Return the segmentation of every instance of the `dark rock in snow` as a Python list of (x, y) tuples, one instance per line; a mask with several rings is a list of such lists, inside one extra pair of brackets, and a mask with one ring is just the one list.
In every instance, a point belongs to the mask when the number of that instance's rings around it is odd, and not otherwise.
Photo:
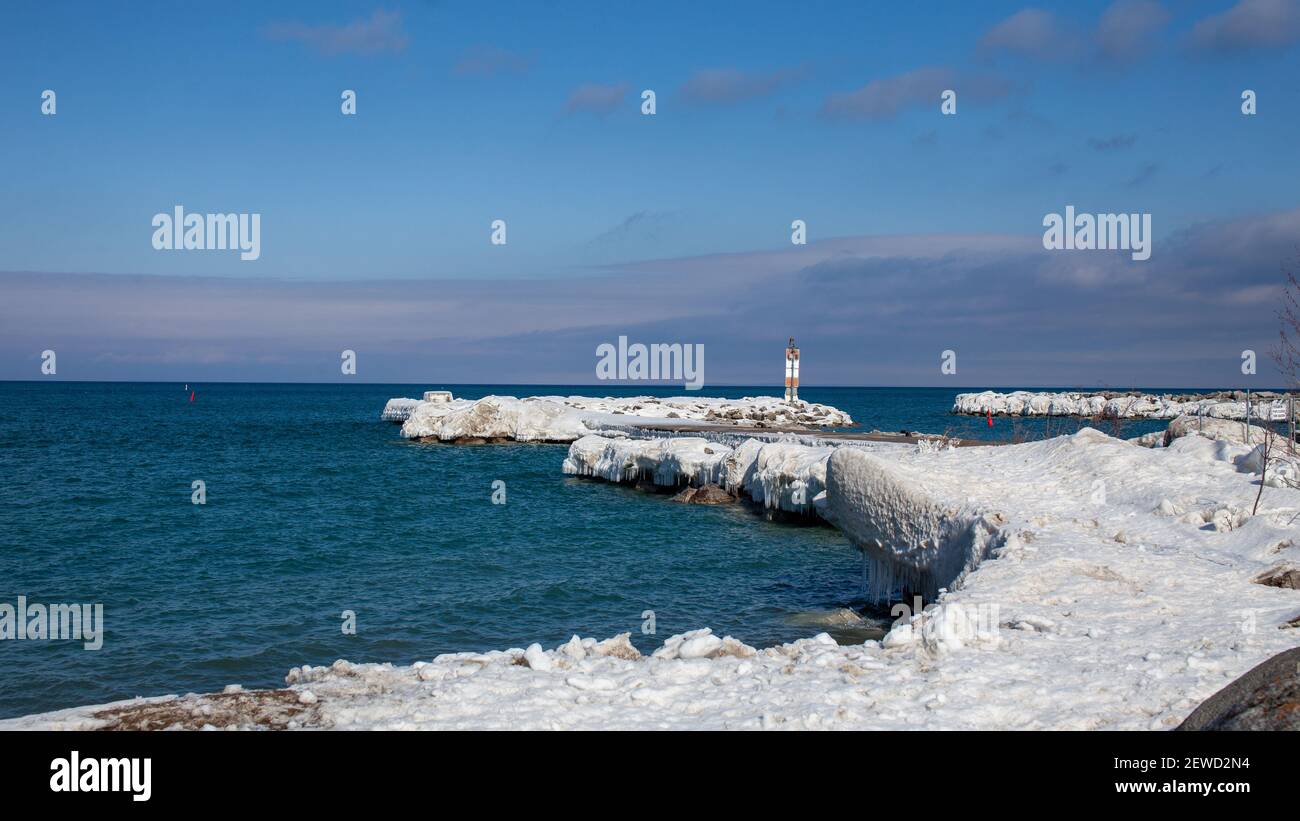
[(1300, 590), (1300, 566), (1288, 564), (1280, 564), (1262, 573), (1253, 580), (1255, 583), (1270, 586)]
[(673, 501), (691, 504), (700, 504), (707, 505), (726, 504), (732, 502), (736, 499), (719, 486), (714, 484), (709, 484), (698, 488), (692, 488), (688, 487), (673, 497)]
[(1300, 648), (1295, 648), (1278, 654), (1253, 668), (1212, 696), (1195, 709), (1177, 729), (1182, 730), (1300, 730)]

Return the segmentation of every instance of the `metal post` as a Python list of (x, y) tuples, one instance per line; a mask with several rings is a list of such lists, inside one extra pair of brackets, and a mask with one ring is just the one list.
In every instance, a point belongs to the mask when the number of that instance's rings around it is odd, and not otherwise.
[(1296, 452), (1296, 428), (1295, 401), (1294, 396), (1288, 395), (1288, 432), (1289, 450), (1290, 454), (1294, 456)]
[(1250, 429), (1251, 401), (1250, 392), (1248, 389), (1246, 393), (1247, 393), (1245, 409), (1245, 443), (1249, 445), (1251, 441)]

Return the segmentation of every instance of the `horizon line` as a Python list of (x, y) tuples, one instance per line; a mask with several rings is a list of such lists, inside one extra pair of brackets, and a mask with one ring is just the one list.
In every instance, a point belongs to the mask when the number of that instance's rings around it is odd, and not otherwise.
[[(655, 383), (571, 383), (561, 382), (545, 383), (523, 382), (419, 382), (358, 380), (312, 381), (249, 381), (222, 379), (188, 382), (172, 379), (143, 380), (139, 379), (69, 379), (48, 377), (40, 379), (14, 379), (0, 378), (0, 383), (21, 384), (57, 383), (66, 384), (138, 384), (155, 385), (180, 383), (187, 385), (284, 385), (359, 386), (382, 385), (417, 386), (434, 384), (462, 387), (563, 387), (592, 388), (606, 387), (633, 388), (641, 387), (669, 389), (679, 387), (675, 384)], [(1237, 391), (1289, 393), (1296, 389), (1275, 386), (1247, 387), (1145, 386), (1112, 387), (1102, 386), (1093, 387), (1074, 385), (1011, 385), (991, 386), (986, 384), (949, 386), (941, 385), (903, 385), (872, 384), (868, 385), (802, 385), (801, 389), (944, 389), (1023, 390), (1091, 392), (1104, 392), (1143, 391), (1148, 393), (1181, 391), (1188, 392), (1232, 392)], [(746, 388), (767, 389), (768, 385), (748, 383), (715, 383), (712, 388)], [(707, 386), (699, 391), (687, 391), (685, 395), (702, 395)], [(784, 385), (772, 384), (771, 389), (784, 392)]]

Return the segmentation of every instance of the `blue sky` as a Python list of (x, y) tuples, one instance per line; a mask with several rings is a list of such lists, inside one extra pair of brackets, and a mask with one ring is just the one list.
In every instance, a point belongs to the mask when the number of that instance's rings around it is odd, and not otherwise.
[[(1277, 334), (1265, 285), (1279, 282), (1288, 249), (1299, 243), (1295, 135), (1300, 124), (1300, 8), (1294, 0), (1083, 3), (561, 3), (7, 3), (0, 15), (0, 107), (5, 197), (0, 198), (0, 273), (10, 308), (0, 307), (0, 377), (23, 378), (41, 349), (64, 344), (69, 378), (328, 378), (317, 357), (370, 345), (373, 378), (433, 378), (420, 346), (462, 350), (481, 379), (590, 381), (592, 340), (628, 332), (653, 341), (710, 342), (714, 382), (742, 383), (763, 377), (768, 352), (747, 349), (793, 333), (836, 350), (817, 377), (828, 383), (939, 384), (935, 352), (963, 344), (973, 355), (962, 384), (1226, 384), (1242, 347), (1268, 348)], [(1123, 265), (1102, 252), (1075, 253), (1067, 263), (1031, 247), (1045, 215), (1072, 203), (1082, 212), (1151, 212), (1156, 244), (1151, 263)], [(191, 211), (261, 213), (262, 256), (250, 263), (231, 253), (154, 251), (150, 219), (179, 203)], [(357, 341), (286, 335), (273, 315), (253, 329), (244, 324), (271, 287), (291, 312), (303, 293), (347, 293), (359, 281), (373, 283), (371, 308), (343, 298), (320, 310), (320, 326), (353, 327)], [(202, 339), (107, 308), (182, 293), (212, 276), (202, 293), (217, 294), (187, 327), (204, 329)], [(429, 317), (460, 301), (473, 322), (391, 334), (412, 293), (427, 294)], [(568, 300), (554, 323), (505, 297), (520, 279), (548, 283)], [(1220, 232), (1256, 238), (1211, 271), (1193, 253), (1201, 238)], [(854, 238), (924, 237), (882, 257), (910, 273), (893, 282)], [(796, 313), (766, 300), (779, 287), (809, 308), (797, 328), (771, 327)], [(790, 221), (806, 220), (812, 256), (790, 257)], [(945, 248), (945, 278), (925, 288), (934, 248)], [(936, 91), (957, 90), (958, 114), (942, 116)], [(93, 296), (79, 313), (59, 301), (73, 287)], [(508, 245), (490, 245), (489, 223), (507, 220)], [(357, 90), (357, 116), (339, 113), (341, 90)], [(1160, 339), (1196, 340), (1193, 351), (1159, 351)], [(58, 114), (40, 115), (40, 92), (56, 90)], [(1240, 93), (1257, 92), (1259, 114), (1241, 115)], [(656, 90), (657, 114), (640, 114), (641, 90)], [(924, 332), (914, 318), (951, 304)], [(1023, 323), (995, 335), (987, 317)], [(250, 337), (280, 352), (257, 358)], [(665, 296), (675, 275), (688, 291)], [(1041, 329), (1023, 321), (1050, 313)]]

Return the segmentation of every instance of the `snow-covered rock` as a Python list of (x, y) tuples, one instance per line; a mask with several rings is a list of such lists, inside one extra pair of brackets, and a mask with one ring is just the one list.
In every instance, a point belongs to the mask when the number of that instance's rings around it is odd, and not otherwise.
[(567, 475), (589, 476), (612, 482), (635, 482), (645, 480), (661, 486), (723, 484), (723, 466), (732, 449), (700, 438), (669, 438), (635, 439), (590, 435), (573, 442), (561, 470)]
[(449, 402), (419, 402), (409, 410), (402, 426), (402, 437), (412, 439), (437, 438), (443, 419), (455, 411), (467, 410), (473, 406), (474, 402), (467, 400), (453, 400)]
[(421, 400), (410, 398), (393, 398), (388, 400), (381, 414), (381, 421), (400, 422), (405, 422), (420, 403), (421, 405)]
[(509, 440), (523, 442), (570, 442), (591, 432), (582, 415), (561, 404), (542, 399), (487, 396), (466, 406), (461, 402), (438, 402), (422, 403), (403, 426), (402, 435), (407, 438), (436, 438), (442, 441), (486, 440)]
[(593, 435), (574, 442), (563, 464), (564, 474), (599, 478), (612, 482), (634, 483), (645, 480), (664, 486), (716, 484), (735, 495), (745, 495), (767, 508), (811, 515), (815, 514), (815, 498), (825, 490), (826, 462), (834, 448), (809, 446), (786, 442), (764, 442), (750, 438), (734, 449), (699, 437), (633, 439)]
[(1254, 423), (1249, 424), (1244, 421), (1234, 421), (1218, 418), (1199, 418), (1195, 416), (1180, 415), (1170, 422), (1165, 432), (1163, 443), (1167, 446), (1177, 439), (1190, 435), (1197, 435), (1213, 440), (1253, 446), (1264, 442), (1266, 438), (1272, 441), (1274, 447), (1279, 451), (1286, 447), (1286, 437)]
[(659, 423), (726, 425), (737, 426), (826, 428), (851, 426), (854, 422), (848, 414), (830, 406), (798, 400), (789, 401), (776, 397), (746, 397), (736, 400), (705, 397), (637, 397), (599, 398), (571, 396), (567, 397), (542, 397), (587, 413), (590, 417), (610, 424), (652, 421)]
[(711, 428), (742, 427), (803, 428), (844, 427), (854, 424), (848, 414), (826, 405), (764, 397), (750, 397), (734, 400), (703, 397), (661, 398), (648, 397), (598, 398), (575, 396), (516, 397), (490, 396), (477, 400), (453, 399), (448, 391), (426, 391), (426, 401), (402, 398), (389, 400), (382, 417), (387, 420), (404, 422), (402, 433), (405, 438), (447, 441), (478, 440), (505, 440), (567, 443), (596, 431), (611, 431), (639, 425), (696, 425)]
[[(952, 412), (959, 414), (982, 415), (1066, 416), (1136, 419), (1172, 419), (1181, 415), (1203, 415), (1209, 418), (1243, 420), (1248, 416), (1246, 399), (1224, 394), (1200, 396), (1158, 396), (1147, 394), (1092, 394), (1080, 392), (1041, 392), (1019, 391), (1007, 393), (986, 391), (977, 393), (963, 393), (956, 396)], [(1284, 397), (1266, 394), (1251, 400), (1249, 414), (1252, 419), (1286, 420), (1287, 406)]]

